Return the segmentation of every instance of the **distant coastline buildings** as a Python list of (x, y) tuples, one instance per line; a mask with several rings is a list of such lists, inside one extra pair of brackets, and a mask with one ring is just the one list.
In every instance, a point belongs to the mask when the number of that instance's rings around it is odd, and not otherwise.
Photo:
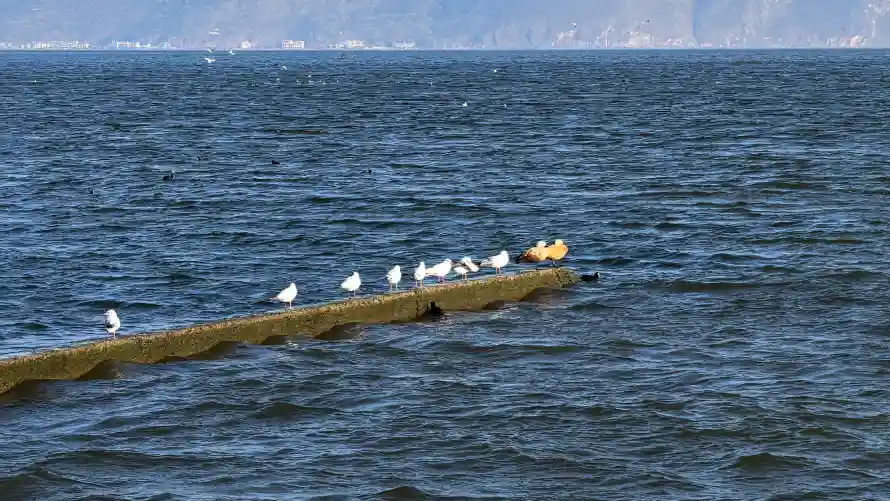
[(0, 43), (0, 49), (41, 50), (82, 50), (94, 48), (90, 43), (81, 41), (34, 41), (16, 46), (16, 45), (8, 42)]
[(305, 49), (305, 40), (292, 40), (288, 39), (281, 42), (281, 48), (286, 50)]
[[(852, 48), (871, 47), (870, 40), (862, 35), (831, 36), (826, 38), (810, 37), (802, 43), (791, 44), (779, 37), (726, 36), (722, 41), (708, 41), (677, 37), (660, 38), (649, 32), (642, 23), (634, 30), (622, 32), (612, 25), (598, 33), (583, 34), (574, 23), (571, 29), (552, 34), (546, 42), (539, 43), (529, 48), (572, 49), (711, 49), (778, 48)], [(0, 50), (197, 50), (202, 49), (221, 50), (225, 49), (262, 50), (271, 46), (252, 40), (234, 37), (222, 41), (219, 30), (213, 29), (208, 34), (211, 39), (197, 39), (189, 40), (183, 37), (172, 37), (164, 42), (150, 41), (114, 40), (98, 43), (74, 40), (31, 41), (24, 43), (0, 39)], [(280, 40), (280, 50), (406, 50), (423, 49), (468, 50), (491, 49), (520, 49), (521, 47), (501, 47), (496, 44), (480, 42), (465, 44), (443, 41), (437, 43), (420, 45), (412, 40), (395, 40), (391, 42), (370, 41), (354, 38), (320, 40), (315, 33), (313, 40), (291, 39)]]

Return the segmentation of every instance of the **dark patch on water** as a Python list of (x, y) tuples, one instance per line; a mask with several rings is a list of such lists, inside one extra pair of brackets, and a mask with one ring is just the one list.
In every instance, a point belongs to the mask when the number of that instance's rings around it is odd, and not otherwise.
[(315, 339), (327, 341), (347, 341), (359, 339), (364, 333), (365, 326), (357, 323), (346, 323), (334, 327), (315, 336)]

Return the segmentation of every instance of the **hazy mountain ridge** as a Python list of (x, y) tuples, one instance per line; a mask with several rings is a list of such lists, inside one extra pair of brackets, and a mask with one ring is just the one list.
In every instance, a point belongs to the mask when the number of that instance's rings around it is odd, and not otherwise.
[(232, 46), (249, 39), (255, 47), (278, 47), (282, 39), (303, 39), (309, 47), (325, 47), (347, 39), (363, 40), (366, 44), (390, 44), (395, 40), (413, 40), (421, 47), (476, 47), (497, 48), (641, 46), (817, 46), (836, 45), (890, 46), (890, 0), (547, 0), (303, 0), (152, 0), (128, 2), (105, 0), (35, 0), (28, 3), (0, 0), (0, 40), (16, 43), (55, 40), (84, 40), (94, 44), (123, 40), (157, 43), (167, 41), (187, 47)]

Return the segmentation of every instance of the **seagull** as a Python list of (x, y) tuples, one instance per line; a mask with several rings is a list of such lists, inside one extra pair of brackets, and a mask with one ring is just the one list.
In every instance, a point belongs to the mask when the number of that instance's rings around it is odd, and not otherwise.
[(170, 170), (172, 171), (168, 174), (163, 176), (162, 179), (164, 181), (173, 181), (175, 177), (175, 170)]
[(205, 48), (205, 49), (208, 53), (212, 53), (214, 51), (210, 48)]
[(548, 259), (547, 243), (544, 241), (538, 241), (535, 247), (532, 247), (524, 251), (515, 259), (515, 263), (529, 262), (530, 263), (539, 263)]
[(460, 263), (467, 267), (470, 272), (478, 272), (480, 268), (472, 259), (471, 257), (463, 257), (460, 261)]
[(341, 283), (341, 287), (347, 291), (353, 293), (353, 297), (357, 296), (357, 291), (361, 284), (361, 280), (358, 272), (354, 272), (353, 274)]
[(463, 101), (462, 107), (467, 107), (468, 105), (469, 104), (465, 101), (464, 103)]
[(105, 312), (104, 319), (104, 326), (107, 332), (113, 336), (111, 337), (116, 337), (116, 331), (120, 328), (121, 324), (119, 319), (116, 313), (113, 309), (110, 309)]
[(216, 59), (212, 58), (204, 57), (204, 59), (208, 64), (212, 63), (216, 61)]
[(426, 276), (426, 269), (425, 265), (423, 261), (421, 261), (414, 271), (415, 286), (422, 288), (424, 280)]
[(230, 55), (235, 55), (235, 52), (233, 50), (229, 50), (228, 53)]
[(387, 273), (386, 277), (388, 282), (390, 286), (390, 290), (393, 290), (393, 287), (397, 292), (398, 288), (398, 284), (400, 281), (402, 276), (400, 266), (396, 265)]
[(555, 266), (555, 261), (563, 259), (568, 252), (568, 248), (561, 239), (556, 239), (553, 245), (547, 247), (547, 259), (551, 260), (551, 265)]
[(287, 70), (287, 66), (283, 65), (279, 68), (281, 68), (281, 70), (285, 70), (285, 71)]
[(472, 259), (471, 257), (463, 257), (453, 268), (454, 272), (461, 276), (465, 282), (468, 279), (467, 276), (469, 272), (478, 272), (480, 268)]
[(464, 264), (460, 263), (461, 264), (458, 264), (453, 267), (453, 271), (457, 274), (461, 276), (464, 281), (466, 281), (469, 270)]
[(276, 300), (283, 303), (287, 303), (289, 309), (292, 305), (292, 301), (296, 296), (298, 291), (295, 283), (291, 283), (288, 287), (284, 289), (280, 292), (274, 297), (270, 298), (272, 300)]
[(426, 270), (426, 274), (429, 276), (434, 276), (438, 277), (439, 283), (445, 283), (445, 277), (452, 269), (452, 259), (445, 259), (444, 261), (436, 265), (431, 268)]
[(496, 274), (500, 274), (500, 269), (509, 263), (509, 256), (507, 250), (502, 250), (499, 254), (490, 257), (482, 261), (481, 265), (484, 267), (487, 266), (493, 267), (496, 271)]

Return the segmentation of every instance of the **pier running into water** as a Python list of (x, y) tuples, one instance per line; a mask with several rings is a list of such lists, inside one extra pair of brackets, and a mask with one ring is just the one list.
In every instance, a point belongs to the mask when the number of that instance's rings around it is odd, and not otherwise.
[(57, 349), (38, 354), (0, 360), (0, 395), (23, 383), (33, 381), (79, 379), (103, 363), (116, 361), (148, 364), (197, 355), (212, 349), (221, 343), (239, 342), (252, 343), (265, 343), (274, 338), (301, 337), (315, 337), (338, 326), (350, 324), (374, 324), (417, 319), (427, 313), (431, 303), (445, 311), (465, 311), (480, 310), (495, 302), (520, 300), (537, 289), (563, 287), (580, 281), (578, 275), (566, 268), (544, 268), (521, 273), (427, 287), (401, 292), (363, 297), (316, 306), (299, 308), (267, 314), (236, 318), (170, 331), (141, 334), (97, 341), (89, 344)]

